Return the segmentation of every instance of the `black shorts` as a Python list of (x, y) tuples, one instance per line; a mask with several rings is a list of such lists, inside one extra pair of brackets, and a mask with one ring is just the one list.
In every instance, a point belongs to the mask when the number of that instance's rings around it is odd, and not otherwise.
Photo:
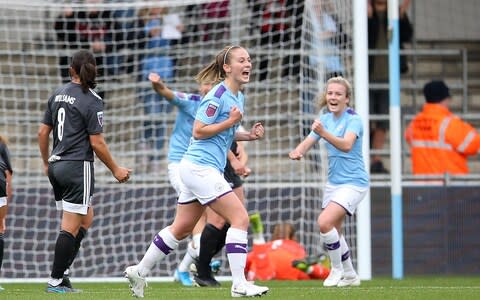
[[(390, 110), (389, 95), (389, 90), (376, 90), (374, 91), (370, 91), (369, 96), (370, 100), (369, 107), (369, 113), (374, 115), (377, 114), (381, 114), (388, 115)], [(370, 125), (372, 128), (389, 129), (389, 120), (378, 120), (376, 121), (372, 121)]]
[(239, 175), (235, 174), (235, 172), (233, 168), (229, 162), (227, 160), (227, 163), (224, 172), (224, 177), (228, 183), (229, 183), (233, 190), (234, 189), (243, 185), (243, 181)]
[(6, 189), (6, 178), (4, 174), (1, 174), (2, 171), (0, 171), (0, 198), (5, 197), (7, 196)]
[[(85, 214), (91, 204), (91, 200), (94, 190), (94, 167), (93, 162), (87, 161), (56, 161), (58, 162), (49, 163), (48, 174), (51, 185), (52, 185), (57, 203), (57, 208), (76, 213)], [(63, 206), (59, 207), (61, 202)]]
[(6, 205), (7, 204), (6, 195), (7, 197), (6, 186), (6, 180), (5, 175), (0, 174), (0, 207), (2, 207)]

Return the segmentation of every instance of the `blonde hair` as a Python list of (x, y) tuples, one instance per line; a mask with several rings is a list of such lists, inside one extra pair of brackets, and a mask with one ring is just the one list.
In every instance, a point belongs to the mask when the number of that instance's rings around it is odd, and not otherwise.
[(223, 67), (224, 64), (229, 64), (231, 57), (231, 50), (238, 48), (242, 48), (240, 46), (232, 45), (227, 46), (215, 56), (215, 59), (209, 64), (205, 67), (196, 75), (195, 80), (199, 83), (204, 82), (208, 80), (211, 82), (209, 79), (213, 79), (213, 82), (216, 84), (225, 79), (226, 77), (226, 73)]
[(210, 84), (214, 85), (220, 82), (219, 77), (212, 73), (210, 74), (204, 74), (204, 76), (200, 78), (198, 75), (195, 77), (195, 81), (199, 84), (201, 85), (204, 84)]
[(293, 225), (289, 223), (279, 223), (281, 224), (276, 224), (273, 229), (272, 238), (272, 240), (284, 239), (291, 240), (296, 240), (296, 239), (295, 235), (296, 231)]
[(351, 100), (352, 91), (352, 87), (349, 81), (341, 76), (331, 77), (325, 84), (324, 91), (317, 97), (318, 99), (318, 104), (320, 109), (321, 109), (326, 106), (327, 100), (326, 102), (326, 97), (327, 91), (329, 84), (334, 83), (340, 84), (344, 86), (346, 90), (346, 98), (348, 98)]

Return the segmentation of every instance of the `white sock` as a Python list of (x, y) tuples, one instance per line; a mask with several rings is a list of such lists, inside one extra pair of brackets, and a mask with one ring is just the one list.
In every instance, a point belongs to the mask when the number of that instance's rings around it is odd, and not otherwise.
[(225, 243), (225, 247), (232, 275), (232, 284), (235, 285), (245, 282), (246, 280), (244, 272), (246, 263), (247, 251), (247, 245), (248, 241), (247, 236), (247, 231), (242, 230), (235, 228), (230, 227), (227, 232), (226, 237)]
[(144, 256), (138, 265), (137, 264), (139, 275), (143, 277), (147, 276), (150, 271), (153, 267), (157, 261), (164, 259), (170, 252), (178, 247), (179, 241), (173, 236), (168, 227), (162, 230), (157, 234), (147, 250)]
[(181, 272), (188, 272), (191, 264), (194, 262), (194, 257), (192, 257), (192, 254), (195, 254), (195, 250), (193, 247), (193, 241), (190, 241), (187, 246), (187, 250), (182, 260), (178, 266), (178, 271)]
[(340, 245), (342, 256), (341, 255), (342, 261), (342, 263), (345, 277), (352, 278), (357, 276), (356, 272), (353, 266), (350, 254), (350, 250), (343, 234), (340, 237)]
[(339, 235), (335, 227), (333, 229), (326, 233), (321, 233), (321, 235), (326, 246), (330, 260), (332, 268), (339, 270), (343, 270), (343, 268), (341, 258), (341, 250), (340, 246)]
[(63, 278), (58, 279), (52, 278), (50, 276), (50, 278), (47, 283), (48, 283), (48, 285), (55, 287), (60, 285), (63, 279)]
[(200, 249), (200, 246), (201, 232), (192, 236), (193, 248), (195, 251), (195, 255), (194, 257), (195, 259), (198, 258)]

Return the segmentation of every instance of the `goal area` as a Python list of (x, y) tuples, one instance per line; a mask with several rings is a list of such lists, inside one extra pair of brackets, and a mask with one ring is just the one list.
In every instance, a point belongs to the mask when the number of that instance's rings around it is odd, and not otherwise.
[[(49, 277), (53, 258), (53, 252), (60, 225), (60, 212), (56, 211), (51, 187), (44, 173), (37, 142), (37, 132), (50, 94), (67, 80), (69, 57), (80, 48), (97, 49), (95, 54), (99, 61), (98, 91), (105, 103), (104, 134), (110, 150), (119, 164), (134, 169), (130, 181), (119, 185), (97, 158), (95, 164), (94, 223), (89, 230), (71, 270), (74, 277), (98, 278), (121, 277), (125, 267), (139, 261), (156, 233), (172, 221), (175, 215), (176, 195), (168, 181), (166, 156), (176, 111), (154, 92), (147, 78), (150, 71), (159, 73), (171, 89), (187, 93), (197, 93), (198, 89), (193, 77), (226, 45), (240, 45), (248, 50), (252, 59), (253, 68), (249, 83), (245, 85), (246, 105), (242, 124), (246, 129), (259, 120), (265, 126), (265, 138), (245, 144), (252, 173), (244, 182), (246, 206), (249, 213), (260, 212), (265, 228), (265, 239), (270, 239), (274, 224), (285, 222), (292, 223), (297, 231), (297, 238), (311, 256), (323, 252), (316, 220), (321, 210), (322, 188), (326, 179), (326, 155), (322, 146), (315, 147), (302, 161), (291, 161), (287, 155), (308, 133), (311, 122), (318, 114), (315, 96), (323, 89), (323, 84), (329, 76), (342, 75), (353, 83), (354, 73), (352, 59), (353, 1), (341, 0), (271, 1), (172, 1), (72, 1), (0, 0), (0, 132), (8, 138), (14, 172), (14, 197), (9, 204), (4, 259), (0, 277), (6, 279), (36, 279)], [(151, 276), (164, 277), (171, 275), (185, 253), (186, 242), (182, 242), (179, 248), (153, 269)], [(355, 264), (357, 258), (355, 217), (348, 218), (345, 228)], [(222, 253), (222, 275), (229, 275), (225, 254)]]

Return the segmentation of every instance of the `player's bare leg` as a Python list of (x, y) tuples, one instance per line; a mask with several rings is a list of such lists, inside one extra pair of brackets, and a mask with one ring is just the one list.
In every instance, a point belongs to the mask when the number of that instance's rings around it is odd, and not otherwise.
[(268, 292), (268, 287), (263, 287), (254, 285), (247, 282), (244, 272), (246, 263), (247, 249), (247, 231), (249, 223), (249, 218), (246, 210), (243, 204), (234, 193), (228, 193), (210, 204), (209, 207), (225, 219), (231, 225), (227, 232), (225, 243), (227, 255), (232, 275), (232, 284), (231, 293), (232, 297), (242, 297), (259, 296)]
[(190, 276), (190, 269), (191, 265), (195, 263), (199, 256), (200, 248), (200, 244), (202, 232), (205, 226), (206, 220), (206, 213), (204, 213), (195, 226), (192, 232), (192, 239), (187, 246), (187, 250), (182, 260), (176, 269), (175, 268), (174, 279), (175, 281), (179, 281), (182, 285), (187, 286), (192, 286), (193, 282)]
[(177, 206), (175, 219), (171, 225), (163, 229), (157, 233), (144, 256), (138, 265), (130, 266), (125, 270), (125, 276), (129, 279), (131, 291), (135, 297), (144, 297), (144, 289), (147, 284), (145, 278), (157, 262), (165, 258), (169, 253), (177, 248), (180, 241), (190, 235), (198, 220), (202, 215), (204, 211), (204, 207), (199, 202), (193, 202), (188, 204), (178, 204)]

